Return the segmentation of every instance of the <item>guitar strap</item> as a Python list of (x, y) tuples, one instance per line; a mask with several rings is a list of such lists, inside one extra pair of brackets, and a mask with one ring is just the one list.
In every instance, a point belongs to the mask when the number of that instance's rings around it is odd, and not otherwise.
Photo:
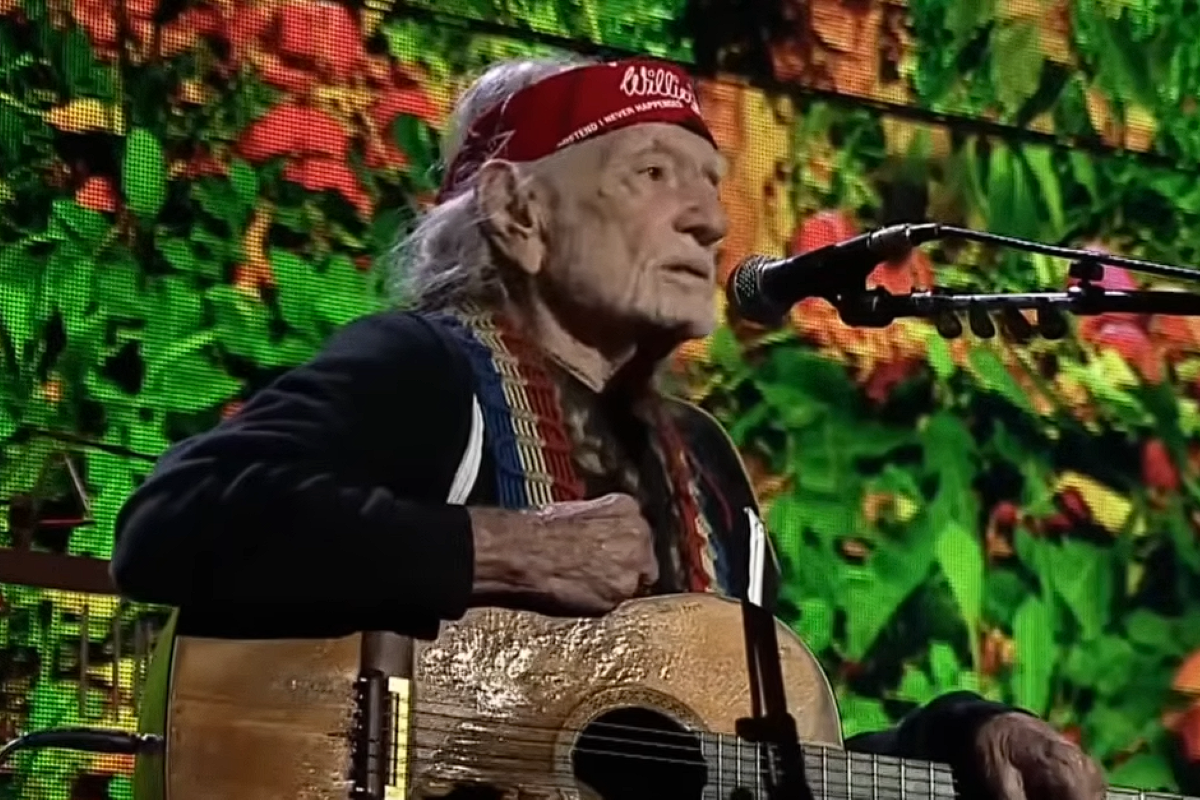
[(815, 800), (805, 775), (804, 756), (795, 722), (789, 711), (782, 671), (781, 656), (773, 611), (774, 599), (764, 594), (767, 560), (773, 556), (765, 526), (753, 509), (746, 508), (749, 533), (749, 571), (746, 596), (741, 600), (753, 717), (738, 720), (738, 735), (767, 746), (764, 751), (768, 800)]

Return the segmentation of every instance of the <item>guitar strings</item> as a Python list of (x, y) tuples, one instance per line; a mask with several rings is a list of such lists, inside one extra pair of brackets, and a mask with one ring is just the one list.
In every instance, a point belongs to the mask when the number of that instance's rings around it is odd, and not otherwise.
[[(505, 754), (494, 750), (521, 747), (555, 748), (554, 738), (562, 733), (577, 734), (582, 730), (567, 730), (548, 725), (490, 721), (483, 723), (467, 707), (427, 702), (412, 705), (413, 718), (408, 727), (408, 740), (413, 743), (398, 756), (400, 766), (430, 768), (436, 781), (438, 773), (464, 772), (493, 776), (498, 773), (507, 777), (526, 772), (541, 776), (547, 771), (571, 771), (575, 754), (606, 756), (662, 764), (703, 768), (706, 764), (701, 747), (702, 741), (733, 742), (727, 749), (733, 753), (719, 752), (718, 771), (760, 782), (764, 774), (763, 750), (756, 744), (729, 735), (700, 731), (650, 731), (630, 725), (597, 721), (588, 724), (588, 732), (605, 744), (632, 744), (651, 750), (685, 751), (691, 758), (623, 752), (598, 747), (574, 746), (566, 756), (539, 757), (526, 754)], [(953, 779), (948, 769), (929, 762), (904, 762), (893, 758), (861, 754), (856, 766), (853, 752), (816, 744), (817, 753), (805, 752), (805, 768), (819, 770), (823, 789), (844, 789), (848, 795), (857, 795), (855, 776), (871, 782), (869, 798), (888, 797), (901, 793), (954, 798)], [(685, 744), (650, 742), (628, 736), (595, 734), (594, 730), (628, 731), (687, 740)], [(433, 746), (412, 741), (423, 733), (446, 734), (449, 740), (442, 746)], [(879, 775), (879, 765), (890, 761), (903, 768), (895, 775)], [(439, 706), (460, 713), (451, 713), (428, 710)], [(444, 726), (426, 724), (437, 720), (448, 724)], [(534, 733), (548, 734), (540, 737), (521, 738)], [(442, 780), (453, 780), (455, 776), (448, 773)], [(561, 785), (551, 782), (544, 785), (553, 788)]]
[[(734, 735), (702, 730), (671, 730), (649, 729), (627, 724), (596, 720), (588, 723), (584, 729), (565, 729), (555, 725), (503, 721), (481, 718), (478, 711), (464, 705), (418, 699), (408, 707), (415, 721), (423, 716), (462, 724), (465, 732), (478, 733), (487, 725), (492, 730), (507, 729), (520, 732), (540, 732), (555, 735), (600, 731), (613, 732), (603, 739), (610, 743), (672, 748), (694, 752), (706, 743), (716, 744), (719, 749), (749, 750), (752, 758), (759, 745)], [(952, 779), (952, 772), (948, 766), (926, 761), (855, 752), (824, 744), (804, 744), (806, 762), (815, 758), (841, 770), (847, 762), (873, 765), (877, 772), (879, 767), (943, 776), (948, 780)], [(623, 732), (643, 736), (647, 734), (673, 740), (679, 744), (665, 745), (632, 736), (616, 735)], [(529, 743), (545, 743), (540, 740), (533, 740)], [(410, 729), (419, 727), (411, 722)]]
[[(450, 749), (446, 752), (429, 746), (417, 746), (415, 755), (399, 758), (398, 767), (429, 771), (423, 778), (434, 781), (470, 783), (486, 783), (499, 777), (514, 780), (525, 773), (545, 781), (547, 773), (563, 776), (559, 781), (547, 781), (548, 785), (570, 785), (574, 767), (571, 757), (533, 758), (528, 756), (487, 753), (482, 757), (467, 754), (462, 750), (477, 750), (481, 743), (473, 742)], [(809, 776), (810, 783), (818, 783), (821, 796), (867, 797), (871, 798), (928, 797), (957, 797), (953, 787), (907, 778), (903, 781), (862, 774), (863, 782), (855, 782), (853, 772), (850, 778), (837, 772), (822, 773), (818, 781)], [(711, 768), (706, 771), (716, 785), (760, 785), (767, 774), (763, 764), (743, 761), (744, 769), (727, 766), (714, 776)], [(704, 767), (708, 765), (695, 762), (584, 748), (578, 748), (575, 753), (617, 756), (658, 763), (666, 762), (688, 767)]]
[[(447, 758), (445, 753), (434, 751), (429, 754), (400, 759), (397, 767), (411, 769), (416, 776), (417, 783), (428, 782), (456, 784), (509, 782), (524, 787), (570, 788), (574, 786), (573, 764), (569, 758), (536, 759), (490, 754), (484, 759), (475, 758), (467, 759), (463, 753), (454, 753), (457, 757)], [(860, 798), (875, 800), (890, 800), (903, 797), (954, 798), (958, 795), (951, 785), (941, 786), (910, 780), (871, 780), (858, 783), (853, 780), (843, 781), (835, 773), (816, 781), (809, 777), (809, 783), (818, 783), (819, 797)], [(724, 768), (714, 777), (712, 769), (708, 769), (709, 785), (720, 787), (761, 786), (768, 773), (761, 765), (751, 764), (747, 770)], [(584, 748), (576, 752), (603, 754), (609, 753)], [(688, 766), (697, 767), (704, 766), (694, 762), (681, 762)], [(628, 758), (628, 754), (612, 754)], [(533, 780), (521, 776), (530, 775)]]

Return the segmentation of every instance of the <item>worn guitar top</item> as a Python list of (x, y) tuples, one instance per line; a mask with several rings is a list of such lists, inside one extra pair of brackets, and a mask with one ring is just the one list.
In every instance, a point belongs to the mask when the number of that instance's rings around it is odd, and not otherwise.
[[(359, 630), (393, 630), (417, 636), (434, 636), (440, 621), (456, 619), (467, 610), (472, 581), (473, 551), (469, 515), (444, 501), (469, 435), (473, 373), (463, 353), (431, 322), (415, 315), (392, 312), (361, 319), (334, 336), (317, 358), (289, 372), (250, 399), (239, 412), (210, 431), (173, 446), (119, 514), (113, 572), (121, 591), (134, 600), (180, 606), (184, 622), (198, 632), (218, 625), (222, 634), (334, 636)], [(670, 511), (655, 506), (658, 475), (639, 454), (642, 432), (610, 404), (560, 375), (577, 468), (590, 497), (618, 489), (639, 497), (660, 539), (660, 557), (672, 565)], [(909, 715), (897, 730), (858, 738), (852, 745), (879, 753), (960, 763), (978, 723), (1007, 708), (958, 692)], [(678, 587), (678, 571), (667, 567), (661, 591)], [(488, 501), (488, 481), (479, 480), (472, 500)]]

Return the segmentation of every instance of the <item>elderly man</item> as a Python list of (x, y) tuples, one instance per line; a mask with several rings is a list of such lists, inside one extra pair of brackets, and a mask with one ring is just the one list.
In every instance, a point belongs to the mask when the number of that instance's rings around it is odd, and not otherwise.
[[(754, 504), (734, 450), (711, 417), (656, 393), (650, 380), (658, 363), (680, 344), (714, 330), (715, 251), (727, 228), (717, 193), (723, 164), (698, 108), (688, 75), (672, 65), (640, 60), (607, 64), (524, 61), (496, 65), (461, 99), (448, 149), (453, 155), (439, 201), (400, 250), (416, 310), (368, 316), (337, 334), (319, 357), (285, 375), (212, 431), (172, 448), (122, 511), (113, 569), (120, 589), (137, 600), (175, 605), (196, 615), (276, 621), (279, 632), (331, 635), (357, 630), (392, 630), (426, 638), (473, 606), (501, 606), (558, 615), (600, 615), (645, 592), (746, 592), (747, 531), (741, 510)], [(1080, 751), (1035, 717), (962, 693), (941, 698), (906, 718), (896, 730), (851, 739), (851, 748), (950, 762), (968, 782), (980, 781), (1001, 800), (1101, 800), (1100, 771)], [(472, 431), (484, 431), (482, 450), (472, 457)], [(445, 502), (453, 488), (468, 498), (464, 506)]]

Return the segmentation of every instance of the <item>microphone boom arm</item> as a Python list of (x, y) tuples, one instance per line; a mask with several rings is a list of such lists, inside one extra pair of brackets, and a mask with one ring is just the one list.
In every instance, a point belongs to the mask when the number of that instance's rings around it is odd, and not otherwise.
[(925, 292), (897, 295), (880, 288), (860, 293), (849, 293), (832, 300), (833, 304), (846, 324), (864, 327), (885, 327), (898, 318), (939, 318), (964, 312), (988, 312), (1032, 309), (1043, 313), (1066, 312), (1082, 316), (1109, 313), (1160, 314), (1183, 316), (1200, 316), (1200, 295), (1176, 291), (1119, 291), (1105, 290), (1093, 285), (1080, 285), (1062, 291), (1007, 294), (980, 294), (937, 292)]

